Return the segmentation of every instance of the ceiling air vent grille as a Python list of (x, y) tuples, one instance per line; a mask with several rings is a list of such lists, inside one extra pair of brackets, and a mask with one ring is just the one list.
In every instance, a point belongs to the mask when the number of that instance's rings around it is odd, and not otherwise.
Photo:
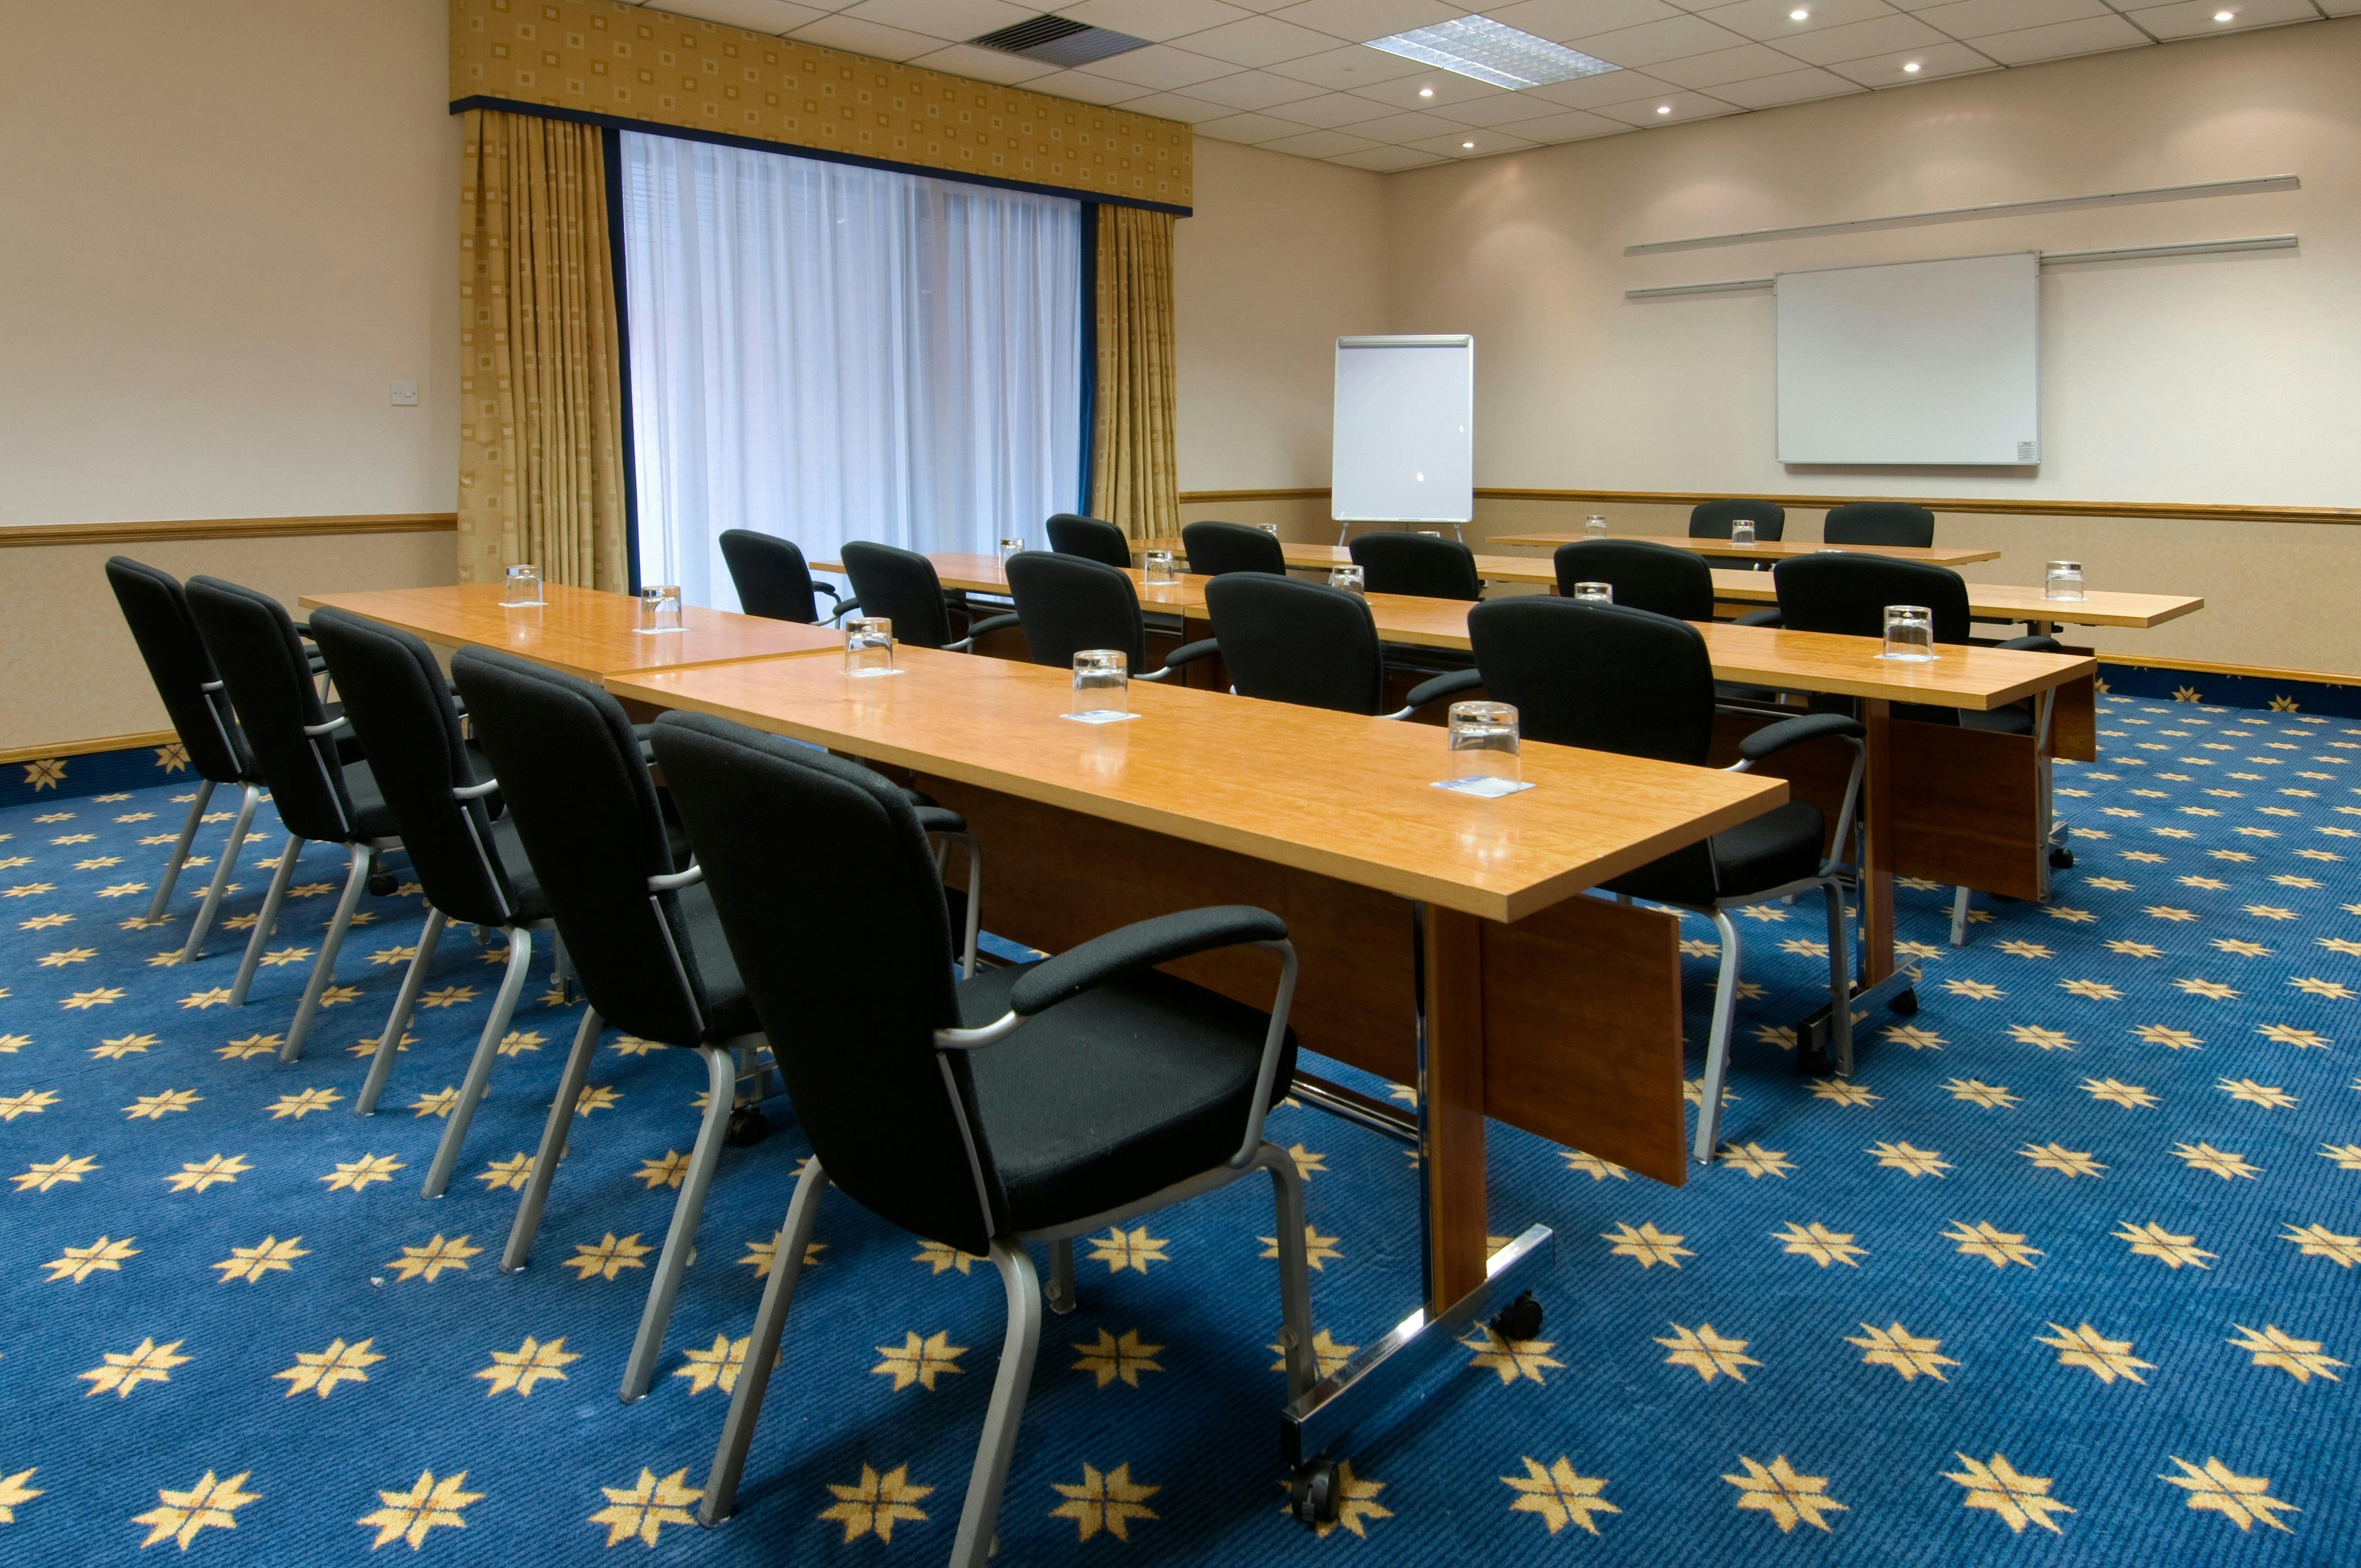
[(970, 40), (972, 44), (1070, 69), (1144, 47), (1148, 40), (1105, 28), (1093, 27), (1053, 15), (1045, 14), (984, 34)]

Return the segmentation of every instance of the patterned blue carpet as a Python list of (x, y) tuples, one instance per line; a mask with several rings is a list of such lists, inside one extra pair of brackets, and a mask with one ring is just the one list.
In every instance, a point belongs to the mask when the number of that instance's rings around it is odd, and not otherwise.
[[(1539, 1340), (1474, 1343), (1421, 1409), (1354, 1454), (1343, 1521), (1316, 1536), (1282, 1517), (1276, 1439), (1278, 1299), (1268, 1187), (1246, 1183), (1083, 1247), (1082, 1310), (1049, 1321), (1000, 1529), (1001, 1562), (1771, 1563), (2331, 1563), (2358, 1558), (2361, 1348), (2361, 729), (2317, 718), (2104, 698), (2102, 763), (2059, 771), (2081, 861), (2048, 906), (1982, 902), (1971, 948), (1947, 947), (1944, 890), (1905, 889), (1901, 935), (1925, 972), (1917, 1017), (1887, 1028), (1851, 1085), (1795, 1076), (1776, 1027), (1806, 1009), (1819, 960), (1810, 910), (1754, 909), (1724, 1159), (1677, 1191), (1506, 1129), (1493, 1130), (1495, 1229), (1547, 1222), (1561, 1238)], [(413, 892), (368, 903), (305, 1061), (274, 1060), (344, 866), (314, 847), (247, 1008), (224, 997), (279, 839), (252, 845), (208, 958), (171, 964), (209, 866), (192, 872), (161, 929), (139, 919), (188, 796), (185, 772), (140, 789), (0, 812), (0, 1562), (68, 1565), (191, 1555), (276, 1568), (420, 1552), (445, 1562), (934, 1562), (947, 1555), (1003, 1327), (993, 1272), (828, 1202), (736, 1519), (710, 1534), (690, 1522), (801, 1146), (794, 1129), (725, 1156), (653, 1394), (629, 1409), (614, 1394), (703, 1088), (695, 1061), (609, 1036), (528, 1272), (503, 1277), (496, 1262), (574, 1014), (529, 994), (448, 1197), (416, 1192), (498, 975), (488, 953), (449, 939), (379, 1113), (350, 1110), (422, 911)], [(1415, 1290), (1412, 1173), (1398, 1146), (1291, 1107), (1272, 1121), (1307, 1171), (1323, 1351), (1341, 1354), (1400, 1317)], [(1687, 1005), (1693, 1036), (1705, 1026), (1713, 948), (1697, 923)]]

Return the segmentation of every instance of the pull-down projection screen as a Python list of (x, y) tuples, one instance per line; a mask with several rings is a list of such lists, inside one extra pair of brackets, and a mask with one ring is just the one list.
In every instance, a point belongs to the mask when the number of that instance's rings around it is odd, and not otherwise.
[(2029, 466), (2041, 461), (2038, 402), (2038, 252), (2018, 253), (1779, 274), (1775, 281), (1778, 460), (1786, 465)]

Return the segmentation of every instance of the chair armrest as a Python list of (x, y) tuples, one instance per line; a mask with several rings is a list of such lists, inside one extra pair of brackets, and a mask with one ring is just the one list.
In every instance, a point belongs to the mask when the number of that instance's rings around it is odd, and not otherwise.
[(293, 629), (301, 638), (309, 641), (313, 635), (307, 620), (296, 620), (291, 622)]
[(1168, 656), (1164, 664), (1156, 671), (1137, 674), (1135, 678), (1146, 682), (1161, 682), (1177, 673), (1182, 664), (1219, 652), (1219, 642), (1212, 638), (1177, 646)]
[(914, 808), (922, 830), (928, 833), (963, 833), (967, 831), (967, 824), (963, 816), (958, 812), (935, 805), (915, 805)]
[(859, 610), (862, 607), (859, 598), (840, 598), (829, 614), (824, 619), (821, 624), (829, 624), (837, 622), (843, 617)]
[(971, 623), (964, 641), (972, 642), (977, 638), (999, 630), (1021, 625), (1021, 618), (1014, 613), (1002, 613)]
[(1742, 626), (1755, 626), (1782, 627), (1784, 623), (1780, 611), (1774, 608), (1746, 612), (1732, 619), (1731, 624)]
[(844, 596), (835, 587), (826, 583), (814, 581), (811, 585), (815, 591), (827, 594), (834, 601), (840, 601)]
[(2028, 635), (2001, 641), (1994, 645), (2000, 649), (2049, 652), (2064, 652), (2063, 645), (2055, 637), (2048, 635)]
[(1407, 695), (1403, 710), (1405, 714), (1434, 701), (1482, 686), (1483, 679), (1480, 670), (1470, 669), (1450, 672), (1432, 678), (1415, 686)]
[(1740, 740), (1739, 751), (1742, 762), (1751, 765), (1795, 745), (1827, 738), (1862, 739), (1866, 732), (1863, 724), (1850, 716), (1834, 713), (1819, 713), (1781, 720), (1750, 732)]
[(1282, 941), (1288, 937), (1285, 923), (1270, 912), (1246, 905), (1224, 905), (1172, 913), (1128, 925), (1082, 943), (1027, 971), (1010, 991), (1010, 1006), (1019, 1016), (1028, 1016), (1136, 970), (1199, 953), (1246, 943)]
[(646, 883), (648, 893), (654, 894), (676, 890), (700, 883), (705, 879), (701, 865), (694, 862), (685, 870), (673, 873), (662, 874), (647, 877)]

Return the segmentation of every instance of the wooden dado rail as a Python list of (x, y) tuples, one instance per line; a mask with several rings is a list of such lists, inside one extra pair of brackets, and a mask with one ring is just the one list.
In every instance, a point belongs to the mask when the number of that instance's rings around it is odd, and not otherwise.
[(164, 541), (456, 531), (456, 521), (454, 512), (413, 514), (350, 514), (313, 516), (0, 526), (0, 548), (14, 547), (128, 543)]
[[(2361, 524), (2361, 509), (2151, 502), (2081, 501), (2024, 498), (1953, 498), (1775, 494), (1734, 491), (1706, 493), (1499, 488), (1477, 487), (1474, 493), (1478, 499), (1693, 506), (1703, 502), (1737, 497), (1772, 501), (1789, 508), (1819, 509), (1868, 500), (1903, 500), (1939, 512), (2141, 518), (2158, 520), (2216, 520), (2322, 524)], [(1332, 491), (1323, 488), (1183, 491), (1178, 497), (1181, 504), (1326, 498)]]

